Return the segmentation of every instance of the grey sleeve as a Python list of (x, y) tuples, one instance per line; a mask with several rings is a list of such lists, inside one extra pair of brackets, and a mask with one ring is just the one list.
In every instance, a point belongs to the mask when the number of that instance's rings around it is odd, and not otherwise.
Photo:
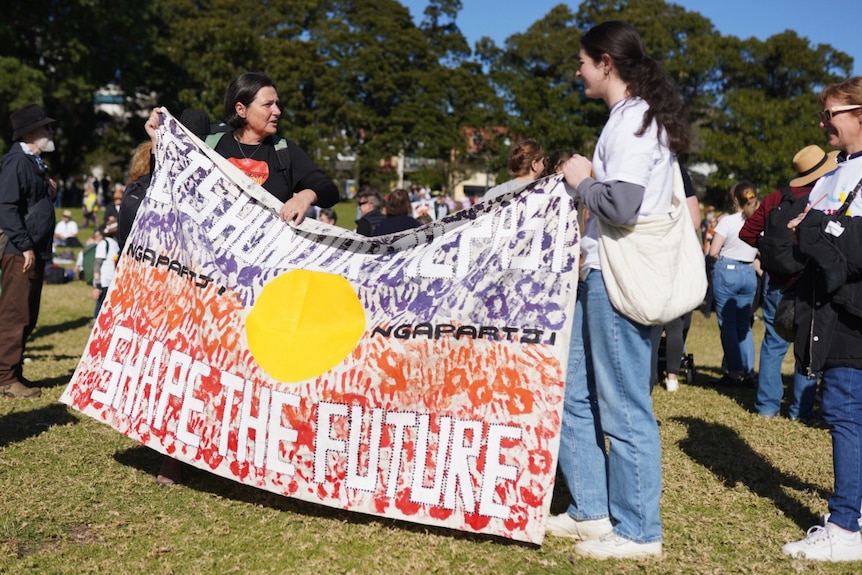
[(622, 181), (599, 182), (592, 178), (585, 178), (577, 187), (577, 194), (581, 197), (584, 204), (593, 214), (614, 225), (630, 225), (636, 221), (645, 193), (645, 187), (640, 185)]

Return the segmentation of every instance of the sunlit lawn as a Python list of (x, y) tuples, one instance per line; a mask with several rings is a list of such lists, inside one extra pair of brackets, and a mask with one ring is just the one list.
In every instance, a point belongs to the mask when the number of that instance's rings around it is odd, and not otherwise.
[[(0, 573), (442, 573), (497, 574), (520, 573), (852, 573), (852, 567), (803, 563), (782, 557), (780, 545), (801, 536), (824, 510), (832, 479), (828, 431), (779, 418), (766, 420), (752, 413), (753, 389), (717, 389), (707, 383), (719, 374), (721, 351), (715, 320), (696, 313), (687, 344), (699, 372), (694, 382), (685, 382), (676, 394), (657, 388), (653, 395), (663, 441), (665, 558), (641, 563), (604, 563), (573, 558), (569, 541), (550, 538), (540, 547), (336, 511), (256, 490), (198, 470), (188, 471), (185, 485), (171, 489), (157, 487), (154, 480), (161, 457), (103, 425), (67, 409), (57, 401), (75, 367), (87, 338), (92, 302), (88, 286), (78, 283), (46, 287), (40, 324), (29, 345), (25, 375), (43, 387), (43, 396), (35, 400), (0, 399)], [(754, 327), (758, 340), (763, 330), (758, 321)]]

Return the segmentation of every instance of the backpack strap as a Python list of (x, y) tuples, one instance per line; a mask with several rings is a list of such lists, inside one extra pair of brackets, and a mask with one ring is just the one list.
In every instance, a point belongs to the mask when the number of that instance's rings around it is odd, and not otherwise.
[(279, 163), (279, 170), (283, 171), (288, 169), (290, 165), (288, 150), (288, 141), (284, 138), (277, 134), (273, 136), (274, 146)]
[(217, 145), (226, 132), (217, 132), (212, 134), (208, 134), (205, 139), (205, 143), (214, 150)]

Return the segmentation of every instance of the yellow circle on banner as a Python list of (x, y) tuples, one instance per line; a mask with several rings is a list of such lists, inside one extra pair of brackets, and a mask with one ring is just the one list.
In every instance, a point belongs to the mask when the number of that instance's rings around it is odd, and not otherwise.
[(293, 270), (277, 277), (265, 285), (246, 320), (246, 333), (250, 351), (260, 366), (274, 379), (285, 382), (297, 382), (320, 375), (341, 362), (356, 346), (365, 330), (365, 315), (363, 306), (353, 288), (345, 278), (334, 274), (304, 270)]

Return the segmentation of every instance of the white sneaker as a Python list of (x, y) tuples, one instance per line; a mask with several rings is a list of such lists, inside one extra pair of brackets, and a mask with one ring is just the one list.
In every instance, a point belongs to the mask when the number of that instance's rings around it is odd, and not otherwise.
[(665, 380), (665, 387), (668, 392), (676, 392), (679, 388), (679, 384), (678, 379), (669, 379), (669, 378)]
[(785, 544), (782, 548), (782, 552), (794, 558), (833, 562), (862, 560), (862, 539), (859, 532), (854, 533), (852, 538), (847, 538), (837, 531), (841, 529), (828, 523), (825, 527), (817, 525), (810, 528), (805, 539)]
[(549, 517), (546, 522), (546, 532), (551, 535), (585, 541), (598, 538), (606, 534), (611, 532), (613, 528), (609, 518), (605, 518), (594, 520), (576, 520), (565, 512), (560, 514)]
[(654, 556), (662, 556), (662, 542), (640, 543), (627, 539), (612, 532), (599, 538), (579, 543), (574, 547), (574, 551), (577, 555), (595, 559), (643, 559)]

